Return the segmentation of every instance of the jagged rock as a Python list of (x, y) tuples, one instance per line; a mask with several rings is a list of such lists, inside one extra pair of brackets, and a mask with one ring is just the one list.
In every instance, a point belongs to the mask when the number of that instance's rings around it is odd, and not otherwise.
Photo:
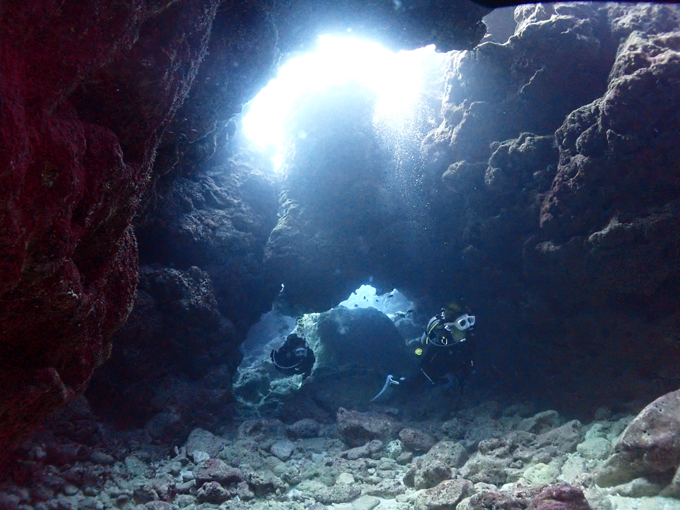
[(394, 498), (398, 495), (405, 493), (406, 489), (405, 485), (399, 480), (387, 478), (381, 481), (376, 485), (364, 489), (363, 492), (366, 494), (372, 495), (384, 498)]
[(467, 453), (461, 444), (448, 441), (443, 441), (436, 444), (424, 455), (415, 459), (404, 477), (404, 483), (417, 489), (430, 488), (451, 477), (453, 473), (452, 470), (461, 466), (467, 458)]
[(590, 438), (583, 442), (578, 444), (576, 448), (579, 454), (585, 458), (592, 459), (604, 459), (611, 453), (611, 442), (604, 438), (600, 437), (593, 437), (595, 438)]
[(472, 488), (472, 484), (466, 480), (447, 480), (440, 483), (435, 487), (424, 491), (417, 497), (414, 506), (415, 510), (455, 510), (456, 506), (467, 494)]
[(287, 440), (279, 440), (274, 443), (270, 448), (270, 452), (276, 457), (283, 461), (287, 460), (292, 454), (295, 449), (295, 445), (291, 441)]
[(232, 494), (228, 490), (223, 487), (216, 481), (209, 482), (205, 482), (198, 490), (196, 496), (199, 501), (203, 502), (219, 504), (231, 498)]
[(534, 497), (529, 506), (529, 510), (590, 510), (590, 506), (587, 501), (581, 489), (565, 484), (558, 485), (547, 487)]
[(523, 420), (517, 424), (517, 430), (539, 434), (549, 431), (549, 430), (557, 427), (562, 423), (558, 413), (552, 409), (548, 411), (542, 412), (532, 417)]
[(530, 502), (526, 498), (528, 494), (516, 495), (505, 492), (501, 492), (488, 490), (484, 490), (472, 496), (467, 502), (466, 508), (469, 510), (496, 509), (501, 510), (524, 510), (529, 506)]
[(360, 447), (356, 447), (341, 453), (340, 455), (350, 460), (355, 460), (361, 458), (370, 458), (372, 457), (377, 458), (383, 449), (383, 443), (379, 440), (373, 440)]
[(287, 434), (293, 438), (310, 438), (319, 436), (320, 427), (319, 423), (312, 419), (307, 418), (298, 421), (287, 427)]
[(524, 478), (533, 484), (542, 485), (549, 485), (555, 482), (560, 472), (559, 467), (552, 464), (537, 463), (526, 470), (523, 474)]
[(418, 457), (413, 461), (411, 466), (405, 475), (403, 481), (405, 485), (419, 489), (428, 489), (437, 485), (444, 480), (451, 478), (452, 474), (451, 469), (447, 464), (437, 459), (425, 459)]
[(263, 418), (264, 419), (258, 419), (246, 420), (239, 426), (238, 431), (239, 439), (248, 439), (253, 441), (260, 442), (267, 440), (272, 440), (276, 438), (283, 437), (285, 429), (285, 425), (280, 420)]
[(357, 499), (352, 502), (353, 510), (372, 510), (381, 504), (379, 499), (375, 497), (367, 495), (363, 495)]
[(249, 487), (256, 496), (262, 496), (287, 490), (287, 485), (278, 477), (268, 472), (256, 471), (249, 469), (244, 473)]
[(442, 432), (452, 440), (458, 440), (463, 438), (465, 434), (465, 427), (463, 423), (459, 420), (454, 418), (443, 423), (441, 427)]
[(652, 497), (658, 495), (664, 488), (663, 484), (654, 483), (644, 478), (637, 478), (629, 482), (612, 487), (607, 490), (608, 494), (626, 497), (635, 498)]
[(175, 506), (167, 502), (161, 501), (152, 501), (140, 506), (145, 510), (175, 510)]
[[(210, 28), (218, 3), (214, 0), (119, 7), (96, 1), (82, 9), (68, 4), (69, 21), (56, 14), (54, 4), (36, 0), (2, 9), (2, 25), (11, 46), (3, 43), (2, 87), (3, 105), (1, 128), (3, 167), (12, 170), (3, 187), (3, 262), (0, 285), (4, 306), (0, 312), (3, 327), (2, 360), (0, 376), (6, 397), (2, 400), (2, 455), (47, 414), (84, 392), (95, 368), (111, 355), (111, 334), (124, 322), (133, 304), (137, 275), (137, 247), (130, 225), (150, 182), (149, 176), (159, 138), (188, 91), (206, 51)], [(40, 37), (33, 29), (36, 11), (41, 13)], [(168, 52), (156, 52), (153, 48), (162, 47)], [(168, 31), (156, 30), (162, 24)]]
[(626, 429), (623, 435), (614, 448), (614, 453), (597, 473), (597, 483), (605, 487), (623, 484), (641, 476), (651, 476), (670, 473), (669, 479), (678, 467), (680, 460), (680, 390), (661, 396), (642, 410)]
[(581, 427), (581, 423), (577, 420), (573, 420), (563, 425), (536, 436), (536, 441), (539, 446), (543, 446), (550, 445), (556, 449), (559, 453), (568, 453), (573, 452), (577, 444), (581, 441), (582, 437), (580, 433)]
[(457, 468), (464, 464), (468, 457), (468, 454), (464, 447), (460, 443), (451, 441), (442, 441), (437, 443), (426, 453), (425, 457), (441, 460), (451, 467), (453, 468)]
[[(209, 274), (194, 265), (186, 270), (142, 266), (136, 304), (128, 322), (115, 336), (117, 345), (108, 364), (96, 373), (87, 394), (97, 411), (119, 426), (138, 426), (150, 420), (149, 432), (158, 437), (173, 438), (195, 425), (210, 426), (210, 416), (224, 416), (228, 411), (231, 398), (230, 383), (217, 388), (213, 381), (221, 375), (228, 381), (233, 357), (239, 358), (236, 332), (232, 323), (220, 313)], [(158, 412), (159, 403), (162, 411)]]
[(235, 467), (239, 467), (246, 464), (254, 469), (258, 469), (263, 465), (264, 460), (260, 452), (260, 444), (250, 438), (245, 440), (239, 440), (233, 443), (228, 443), (217, 456), (228, 464)]
[(2, 298), (3, 350), (0, 376), (8, 398), (3, 399), (2, 453), (7, 452), (45, 416), (84, 391), (95, 368), (105, 362), (111, 351), (110, 337), (131, 311), (137, 276), (137, 249), (131, 223), (153, 186), (152, 166), (156, 161), (155, 176), (165, 175), (182, 159), (181, 170), (194, 172), (213, 153), (217, 121), (226, 121), (266, 81), (281, 55), (315, 41), (317, 33), (326, 31), (328, 20), (344, 20), (399, 47), (420, 47), (435, 39), (442, 49), (474, 46), (485, 33), (481, 17), (490, 10), (478, 5), (422, 2), (405, 9), (394, 9), (392, 4), (332, 3), (320, 10), (304, 2), (226, 3), (215, 0), (160, 1), (111, 5), (104, 1), (58, 4), (42, 0), (30, 0), (3, 8), (2, 121), (2, 167), (8, 170), (3, 187), (2, 270), (0, 288)]
[(193, 475), (196, 481), (197, 486), (200, 487), (207, 482), (217, 482), (222, 485), (236, 484), (245, 480), (245, 476), (239, 469), (231, 467), (221, 460), (217, 459), (208, 459), (197, 465), (193, 470)]
[(373, 412), (361, 413), (340, 408), (337, 414), (337, 423), (338, 431), (344, 442), (353, 447), (361, 446), (372, 440), (377, 439), (385, 443), (394, 437), (399, 429), (399, 425), (388, 415)]
[(535, 435), (527, 432), (512, 432), (501, 437), (484, 440), (479, 443), (478, 451), (470, 458), (460, 470), (460, 474), (474, 483), (484, 483), (496, 485), (501, 485), (507, 482), (519, 479), (523, 473), (525, 464), (532, 462), (538, 463), (542, 460), (549, 462), (551, 458), (550, 454), (544, 450), (537, 447)]
[(312, 497), (320, 503), (327, 505), (349, 502), (357, 498), (361, 495), (361, 489), (354, 485), (339, 484), (332, 487), (318, 487), (314, 490), (310, 491)]
[(425, 453), (429, 451), (437, 440), (430, 434), (413, 428), (404, 428), (399, 433), (399, 438), (406, 449), (414, 452)]
[(185, 446), (188, 455), (192, 455), (194, 451), (198, 450), (207, 453), (211, 459), (216, 456), (226, 444), (226, 440), (211, 433), (211, 432), (198, 428), (190, 433)]

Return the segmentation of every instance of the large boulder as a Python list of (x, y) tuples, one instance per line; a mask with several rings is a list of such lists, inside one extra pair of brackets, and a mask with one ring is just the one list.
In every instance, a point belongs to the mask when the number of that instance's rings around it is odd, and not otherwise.
[[(360, 371), (370, 370), (382, 375), (393, 374), (396, 379), (401, 375), (409, 372), (414, 365), (414, 358), (394, 324), (387, 315), (373, 308), (362, 308), (348, 309), (344, 307), (337, 307), (319, 315), (316, 321), (316, 335), (307, 337), (316, 355), (315, 374), (332, 373), (345, 370)], [(377, 394), (384, 380), (380, 380), (375, 393)]]
[(597, 477), (597, 484), (604, 486), (619, 485), (640, 477), (653, 477), (666, 474), (669, 482), (680, 464), (680, 389), (659, 398), (643, 409), (629, 425), (614, 448), (614, 453), (600, 470)]

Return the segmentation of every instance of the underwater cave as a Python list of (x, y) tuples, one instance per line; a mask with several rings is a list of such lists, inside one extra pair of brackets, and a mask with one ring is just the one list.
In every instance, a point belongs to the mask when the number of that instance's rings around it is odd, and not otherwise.
[(107, 2), (27, 0), (0, 5), (0, 388), (0, 510), (213, 510), (490, 510), (680, 510), (680, 7), (672, 3), (526, 3), (501, 0), (285, 1), (164, 0)]

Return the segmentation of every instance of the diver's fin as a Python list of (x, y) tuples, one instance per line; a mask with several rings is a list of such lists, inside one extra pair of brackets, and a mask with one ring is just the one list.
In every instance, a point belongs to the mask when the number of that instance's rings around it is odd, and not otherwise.
[(387, 389), (390, 385), (398, 385), (399, 381), (395, 380), (391, 374), (387, 376), (385, 383), (382, 389), (374, 398), (369, 401), (374, 401), (380, 397)]

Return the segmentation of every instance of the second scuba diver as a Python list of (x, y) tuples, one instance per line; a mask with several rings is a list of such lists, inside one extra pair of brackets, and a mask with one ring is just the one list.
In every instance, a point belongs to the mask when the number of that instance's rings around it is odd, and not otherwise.
[(440, 313), (430, 319), (424, 332), (420, 339), (410, 342), (414, 348), (414, 352), (420, 359), (420, 370), (430, 383), (434, 384), (455, 375), (462, 393), (467, 378), (474, 369), (474, 355), (475, 347), (473, 337), (473, 329), (476, 320), (475, 316), (464, 313), (458, 305), (449, 305), (448, 309), (442, 309)]
[(291, 333), (287, 338), (283, 345), (277, 350), (271, 350), (271, 359), (277, 369), (281, 372), (287, 375), (292, 375), (301, 374), (303, 379), (310, 375), (315, 362), (315, 356), (313, 351), (308, 345), (304, 338), (295, 333)]

